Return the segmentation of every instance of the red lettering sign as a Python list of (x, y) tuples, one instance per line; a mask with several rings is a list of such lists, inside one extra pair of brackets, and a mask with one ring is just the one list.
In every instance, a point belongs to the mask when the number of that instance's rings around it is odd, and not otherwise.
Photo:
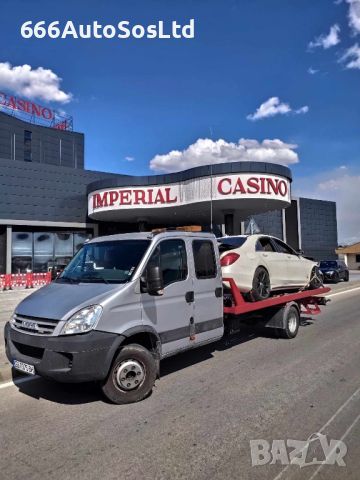
[(47, 120), (52, 120), (55, 115), (54, 111), (48, 108), (26, 100), (13, 96), (9, 96), (2, 92), (0, 92), (0, 104), (11, 109), (25, 112), (31, 115), (34, 115), (40, 118)]

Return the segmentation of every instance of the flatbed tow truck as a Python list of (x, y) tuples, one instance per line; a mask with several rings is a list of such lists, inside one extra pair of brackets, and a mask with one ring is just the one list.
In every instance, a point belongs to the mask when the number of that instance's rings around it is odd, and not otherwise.
[(282, 337), (292, 340), (298, 333), (301, 313), (316, 315), (327, 302), (325, 296), (331, 289), (322, 288), (285, 293), (257, 302), (246, 301), (232, 278), (222, 278), (218, 246), (214, 234), (190, 231), (162, 231), (115, 235), (96, 238), (85, 244), (55, 281), (35, 292), (20, 303), (5, 328), (6, 353), (15, 368), (31, 375), (36, 374), (62, 382), (97, 381), (107, 398), (117, 404), (131, 403), (147, 398), (160, 374), (160, 361), (169, 356), (216, 341), (239, 330), (244, 319), (261, 321), (266, 327), (273, 328)]

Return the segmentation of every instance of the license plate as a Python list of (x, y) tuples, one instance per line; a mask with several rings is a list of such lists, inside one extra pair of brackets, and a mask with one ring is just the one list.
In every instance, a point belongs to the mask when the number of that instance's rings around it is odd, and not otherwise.
[(30, 375), (35, 375), (35, 369), (33, 365), (30, 365), (17, 360), (14, 360), (13, 363), (14, 368), (20, 371)]

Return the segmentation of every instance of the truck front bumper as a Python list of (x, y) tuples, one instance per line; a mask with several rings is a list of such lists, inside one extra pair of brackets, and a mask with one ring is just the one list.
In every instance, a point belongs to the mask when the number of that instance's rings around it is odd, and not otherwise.
[(34, 366), (36, 374), (62, 382), (80, 382), (102, 380), (106, 378), (116, 351), (125, 338), (120, 335), (97, 331), (92, 331), (81, 335), (59, 336), (55, 337), (31, 335), (14, 330), (7, 322), (4, 333), (5, 337), (6, 354), (10, 362), (17, 360)]

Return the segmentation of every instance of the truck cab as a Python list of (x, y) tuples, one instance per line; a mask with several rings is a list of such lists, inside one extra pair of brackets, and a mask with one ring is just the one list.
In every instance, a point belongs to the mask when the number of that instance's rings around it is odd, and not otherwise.
[(222, 279), (216, 238), (213, 234), (178, 231), (156, 233), (135, 233), (100, 237), (87, 242), (55, 281), (35, 292), (20, 303), (5, 328), (6, 355), (16, 369), (65, 382), (99, 381), (104, 394), (114, 403), (128, 403), (140, 400), (149, 394), (159, 373), (160, 359), (222, 338), (224, 329), (223, 317)]

